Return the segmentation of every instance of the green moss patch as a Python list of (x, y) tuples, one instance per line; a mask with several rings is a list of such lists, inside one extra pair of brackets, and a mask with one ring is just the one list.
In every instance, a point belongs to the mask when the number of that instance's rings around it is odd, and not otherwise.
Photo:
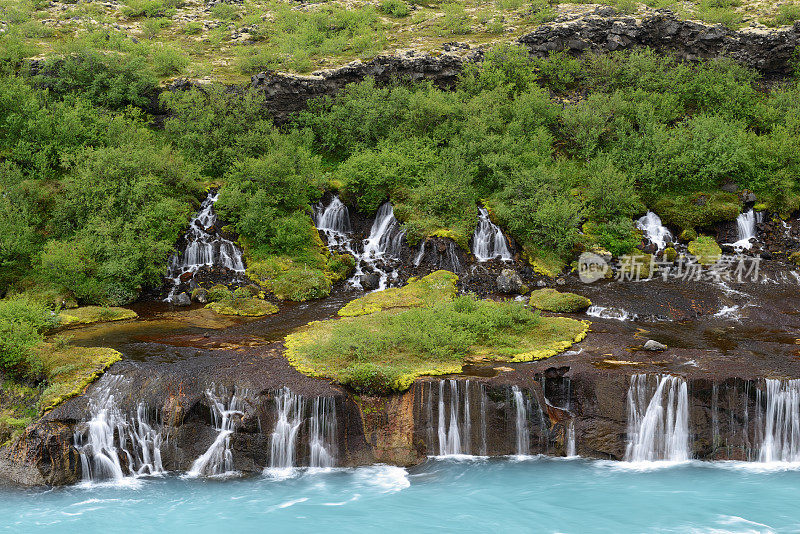
[(454, 296), (455, 275), (440, 271), (408, 285), (405, 294), (398, 291), (379, 303), (372, 293), (366, 297), (370, 302), (366, 305), (358, 302), (339, 319), (315, 322), (285, 338), (287, 360), (299, 371), (311, 376), (330, 378), (361, 393), (378, 395), (407, 390), (417, 377), (461, 372), (464, 363), (482, 361), (519, 362), (546, 358), (559, 353), (584, 337), (589, 323), (562, 317), (543, 317), (519, 303), (485, 301), (469, 296)]
[(716, 223), (736, 219), (740, 211), (740, 201), (736, 194), (719, 191), (707, 193), (702, 192), (685, 195), (666, 195), (655, 202), (653, 208), (655, 212), (659, 214), (664, 224), (677, 226), (682, 229), (688, 229), (708, 227)]
[(720, 258), (722, 252), (720, 247), (712, 237), (708, 236), (701, 236), (689, 243), (688, 248), (689, 253), (695, 256), (700, 264), (705, 265), (711, 265), (717, 262)]
[(101, 347), (86, 347), (70, 346), (59, 348), (54, 344), (48, 343), (42, 343), (35, 348), (43, 364), (47, 385), (39, 400), (38, 407), (41, 414), (51, 410), (68, 399), (81, 394), (85, 389), (89, 385), (102, 375), (112, 364), (120, 360), (122, 355), (113, 349)]
[(393, 288), (382, 291), (370, 293), (347, 304), (337, 313), (342, 317), (351, 317), (369, 314), (383, 310), (429, 306), (445, 300), (452, 300), (457, 294), (456, 284), (458, 279), (456, 275), (449, 271), (439, 270), (420, 279), (411, 278), (407, 285), (400, 288)]
[(563, 293), (551, 288), (543, 288), (532, 292), (530, 296), (530, 304), (536, 308), (545, 311), (560, 313), (574, 313), (586, 310), (591, 304), (590, 299), (577, 294), (566, 292)]
[(67, 310), (61, 312), (58, 317), (61, 325), (66, 326), (133, 319), (137, 318), (138, 314), (132, 310), (119, 307), (91, 306), (86, 306)]
[(209, 303), (206, 307), (221, 315), (258, 316), (269, 315), (278, 312), (278, 307), (270, 302), (253, 297), (247, 297)]
[(554, 278), (562, 272), (566, 264), (563, 258), (553, 252), (531, 247), (525, 247), (524, 252), (524, 256), (533, 268), (536, 273), (552, 278)]

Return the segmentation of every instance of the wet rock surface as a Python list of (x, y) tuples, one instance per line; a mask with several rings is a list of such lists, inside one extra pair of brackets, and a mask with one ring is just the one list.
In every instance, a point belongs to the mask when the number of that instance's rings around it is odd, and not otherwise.
[[(70, 400), (29, 429), (22, 440), (0, 452), (0, 476), (28, 485), (72, 483), (83, 476), (73, 434), (85, 427), (91, 412), (91, 399), (112, 380), (119, 409), (130, 414), (142, 403), (168, 440), (161, 450), (165, 470), (185, 471), (219, 436), (207, 390), (237, 392), (244, 400), (229, 441), (235, 470), (258, 473), (269, 464), (278, 392), (285, 387), (306, 399), (306, 407), (314, 398), (329, 398), (335, 406), (337, 465), (359, 465), (377, 462), (408, 465), (442, 452), (499, 455), (519, 453), (520, 401), (523, 405), (525, 454), (567, 455), (572, 434), (574, 450), (582, 456), (623, 459), (628, 435), (628, 391), (633, 374), (680, 376), (688, 383), (692, 456), (701, 459), (753, 458), (754, 421), (744, 417), (763, 408), (764, 378), (800, 378), (796, 331), (800, 331), (800, 285), (794, 277), (781, 277), (794, 267), (778, 261), (763, 261), (760, 281), (737, 284), (658, 277), (648, 281), (601, 280), (587, 285), (571, 274), (561, 277), (563, 289), (591, 298), (593, 305), (586, 313), (566, 314), (593, 322), (588, 337), (565, 353), (539, 362), (491, 364), (477, 361), (465, 367), (462, 375), (417, 381), (407, 393), (386, 397), (359, 397), (327, 381), (305, 376), (291, 367), (283, 356), (282, 337), (311, 321), (330, 319), (343, 304), (363, 293), (337, 289), (331, 297), (315, 302), (284, 304), (279, 313), (262, 319), (238, 320), (218, 318), (195, 305), (179, 310), (158, 302), (135, 306), (141, 319), (123, 324), (102, 325), (75, 331), (77, 344), (112, 346), (126, 356), (81, 397)], [(556, 285), (555, 279), (539, 279), (520, 262), (476, 262), (467, 252), (457, 249), (462, 268), (461, 289), (495, 296), (496, 277), (511, 265), (525, 283)], [(449, 249), (446, 238), (433, 238), (427, 243), (436, 253), (413, 265), (418, 248), (402, 246), (399, 280), (438, 268), (438, 249)], [(296, 461), (303, 466), (311, 455), (307, 424), (301, 426)], [(667, 346), (652, 352), (643, 348), (652, 339)], [(457, 407), (457, 425), (451, 424), (452, 405)]]

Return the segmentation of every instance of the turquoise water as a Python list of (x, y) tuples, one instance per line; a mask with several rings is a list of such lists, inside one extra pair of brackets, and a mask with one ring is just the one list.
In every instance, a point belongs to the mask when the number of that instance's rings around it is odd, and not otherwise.
[(0, 488), (0, 530), (12, 532), (193, 532), (373, 532), (485, 531), (490, 532), (794, 532), (800, 530), (800, 471), (723, 463), (693, 463), (651, 470), (634, 470), (615, 463), (579, 460), (534, 459), (523, 461), (497, 459), (464, 461), (432, 460), (414, 469), (379, 466), (315, 473), (304, 473), (282, 480), (263, 478), (202, 480), (173, 477), (140, 479), (123, 487), (74, 487), (40, 491)]

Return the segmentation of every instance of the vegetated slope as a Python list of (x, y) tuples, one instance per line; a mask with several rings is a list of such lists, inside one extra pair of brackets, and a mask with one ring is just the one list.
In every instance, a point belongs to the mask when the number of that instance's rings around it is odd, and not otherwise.
[(148, 64), (154, 76), (163, 79), (183, 75), (196, 79), (236, 82), (267, 69), (301, 72), (341, 65), (353, 59), (365, 59), (398, 49), (437, 50), (454, 41), (473, 46), (509, 41), (524, 34), (542, 23), (592, 11), (598, 6), (609, 5), (623, 15), (640, 15), (651, 9), (669, 8), (684, 18), (724, 24), (732, 28), (786, 25), (800, 19), (800, 5), (796, 2), (766, 2), (754, 0), (703, 0), (680, 2), (669, 0), (610, 0), (594, 3), (509, 0), (460, 0), (437, 2), (410, 0), (338, 1), (299, 3), (287, 0), (216, 2), (197, 0), (144, 0), (57, 2), (34, 0), (8, 0), (0, 10), (0, 57), (15, 60), (31, 57), (68, 54), (85, 49), (125, 56), (127, 62)]

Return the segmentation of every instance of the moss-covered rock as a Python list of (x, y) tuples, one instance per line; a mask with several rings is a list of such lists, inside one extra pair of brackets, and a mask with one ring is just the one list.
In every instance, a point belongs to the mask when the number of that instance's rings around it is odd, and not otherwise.
[(62, 326), (67, 326), (83, 324), (88, 324), (100, 322), (117, 321), (137, 318), (138, 314), (132, 310), (119, 307), (91, 306), (85, 306), (77, 308), (61, 311), (58, 316), (59, 321)]
[(369, 314), (382, 310), (429, 306), (444, 301), (453, 299), (457, 294), (457, 285), (458, 277), (450, 271), (438, 270), (420, 279), (410, 278), (406, 286), (371, 293), (352, 301), (339, 310), (338, 314), (342, 317), (351, 317)]
[(789, 260), (790, 261), (796, 265), (800, 266), (800, 251), (795, 251), (790, 254), (788, 258)]
[(663, 259), (666, 261), (670, 262), (674, 262), (677, 258), (678, 254), (674, 247), (668, 247), (664, 249), (663, 254)]
[(651, 277), (654, 273), (655, 265), (652, 254), (640, 253), (638, 254), (631, 254), (620, 256), (619, 261), (618, 276), (624, 279), (646, 279)]
[(661, 196), (654, 204), (653, 208), (655, 212), (659, 214), (664, 224), (676, 226), (682, 229), (701, 228), (708, 227), (720, 222), (736, 219), (740, 211), (740, 200), (736, 194), (722, 191), (715, 191), (711, 192), (697, 192), (689, 194), (678, 194)]
[(330, 294), (332, 287), (332, 279), (321, 269), (311, 268), (307, 264), (295, 261), (289, 258), (271, 258), (261, 262), (251, 263), (247, 269), (247, 275), (254, 281), (271, 292), (280, 300), (303, 301), (326, 297)]
[(531, 292), (529, 303), (533, 306), (540, 310), (561, 313), (576, 313), (586, 310), (591, 304), (590, 299), (577, 294), (566, 292), (560, 292), (554, 289), (548, 288), (544, 288)]
[(693, 228), (689, 228), (684, 230), (680, 233), (679, 238), (682, 242), (687, 243), (697, 239), (697, 232)]
[[(587, 335), (588, 323), (563, 317), (543, 317), (518, 303), (483, 301), (467, 296), (455, 297), (456, 276), (443, 270), (413, 282), (401, 290), (373, 293), (355, 301), (348, 309), (342, 309), (341, 319), (315, 322), (288, 336), (285, 341), (287, 359), (299, 371), (308, 375), (333, 379), (361, 393), (378, 395), (407, 390), (417, 377), (457, 373), (465, 363), (485, 361), (528, 361), (550, 357), (564, 350)], [(386, 298), (376, 298), (381, 293), (390, 293)]]
[(566, 265), (564, 259), (552, 252), (530, 247), (525, 247), (523, 251), (523, 256), (530, 264), (536, 273), (551, 278), (557, 277), (563, 270)]
[(39, 412), (44, 413), (51, 410), (69, 398), (79, 395), (114, 363), (120, 360), (122, 355), (114, 349), (99, 347), (60, 346), (52, 343), (42, 343), (35, 348), (44, 366), (47, 386), (44, 390), (39, 400)]
[(255, 317), (269, 315), (277, 312), (279, 308), (270, 302), (253, 297), (236, 297), (208, 303), (205, 307), (221, 315), (233, 315)]
[(698, 262), (703, 265), (711, 265), (717, 262), (720, 258), (722, 251), (720, 247), (712, 237), (708, 236), (701, 236), (689, 243), (688, 248), (689, 253), (695, 256)]

